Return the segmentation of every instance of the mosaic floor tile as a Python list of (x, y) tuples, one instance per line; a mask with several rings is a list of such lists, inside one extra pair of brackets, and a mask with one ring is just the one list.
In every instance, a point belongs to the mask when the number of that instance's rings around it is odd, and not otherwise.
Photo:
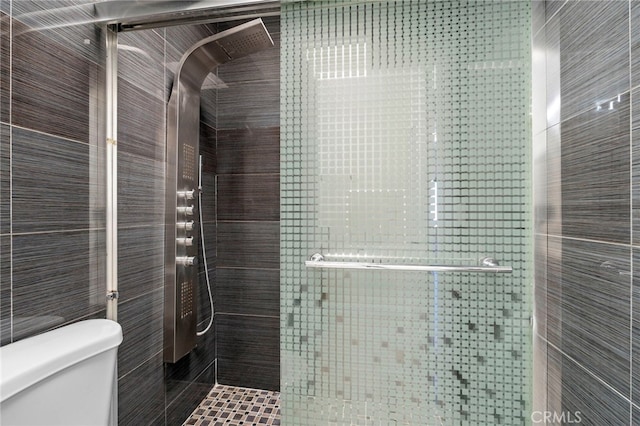
[(248, 426), (252, 425), (265, 426), (280, 425), (280, 396), (279, 392), (220, 385), (216, 385), (185, 422), (182, 426)]

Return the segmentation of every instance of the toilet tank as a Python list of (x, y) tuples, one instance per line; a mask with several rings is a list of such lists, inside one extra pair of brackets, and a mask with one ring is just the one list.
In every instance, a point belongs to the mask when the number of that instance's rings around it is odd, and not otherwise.
[(117, 349), (122, 340), (122, 329), (118, 323), (104, 319), (93, 319), (79, 322), (7, 345), (0, 348), (0, 425), (7, 426), (35, 425), (58, 426), (81, 426), (108, 425), (110, 408), (116, 371)]

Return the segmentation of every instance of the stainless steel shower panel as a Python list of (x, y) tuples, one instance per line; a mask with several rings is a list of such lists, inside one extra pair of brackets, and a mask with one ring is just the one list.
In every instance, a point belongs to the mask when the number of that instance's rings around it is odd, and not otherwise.
[(191, 351), (196, 344), (198, 270), (197, 265), (197, 227), (192, 224), (198, 216), (197, 208), (199, 164), (200, 94), (202, 85), (208, 74), (221, 64), (273, 46), (273, 42), (260, 18), (209, 37), (197, 43), (183, 55), (175, 75), (173, 87), (168, 105), (167, 130), (165, 249), (165, 304), (164, 327), (164, 358), (166, 362), (175, 362)]

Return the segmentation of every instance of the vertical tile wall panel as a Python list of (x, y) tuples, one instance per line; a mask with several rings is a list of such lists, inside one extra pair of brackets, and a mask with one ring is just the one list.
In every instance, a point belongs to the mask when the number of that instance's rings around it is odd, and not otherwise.
[(95, 84), (96, 69), (97, 65), (54, 41), (39, 31), (27, 31), (24, 25), (13, 19), (12, 53), (11, 118), (15, 125), (85, 142), (89, 140), (90, 108), (91, 87)]
[(279, 316), (279, 288), (272, 283), (279, 281), (279, 270), (236, 268), (218, 268), (216, 272), (216, 309), (218, 313), (271, 316), (275, 317)]
[[(547, 273), (545, 277), (547, 281), (542, 284), (536, 283), (536, 303), (546, 304), (546, 332), (544, 337), (551, 343), (559, 347), (562, 345), (563, 321), (563, 311), (562, 307), (563, 299), (563, 242), (562, 238), (556, 236), (546, 235), (547, 248), (546, 253)], [(543, 295), (540, 286), (546, 290), (546, 300), (540, 302), (538, 298)]]
[[(12, 316), (14, 320), (14, 337), (18, 335), (25, 337), (65, 323), (69, 323), (104, 309), (103, 288), (92, 285), (90, 278), (90, 271), (93, 261), (89, 243), (91, 233), (87, 230), (50, 233), (41, 233), (12, 235)], [(17, 321), (29, 317), (41, 317), (43, 323), (51, 321), (50, 325), (33, 322), (22, 322), (19, 327)]]
[[(198, 248), (198, 258), (206, 261), (206, 265), (209, 276), (209, 283), (215, 304), (215, 288), (217, 281), (217, 201), (217, 197), (215, 166), (216, 159), (215, 136), (215, 130), (204, 124), (200, 129), (206, 129), (207, 141), (202, 140), (203, 133), (201, 130), (201, 155), (203, 155), (202, 189), (200, 196), (202, 215), (202, 227), (204, 238), (204, 250), (206, 254), (206, 260), (203, 252), (202, 241)], [(205, 264), (201, 262), (202, 266), (199, 273), (199, 313), (200, 323), (207, 323), (211, 309), (209, 299), (206, 276), (204, 268)]]
[(218, 161), (217, 172), (221, 174), (228, 173), (238, 174), (249, 173), (279, 173), (280, 135), (279, 127), (260, 128), (220, 129), (217, 135), (217, 155)]
[(209, 74), (205, 81), (201, 90), (201, 116), (200, 118), (201, 122), (215, 128), (218, 124), (217, 119), (217, 100), (218, 92), (217, 88), (222, 84), (215, 76), (216, 70), (213, 73)]
[[(157, 98), (164, 104), (166, 94), (164, 81), (165, 77), (165, 40), (160, 34), (154, 31), (140, 31), (136, 32), (123, 32), (118, 34), (118, 74), (121, 79), (126, 79), (128, 83), (151, 96)], [(135, 101), (137, 92), (132, 90), (122, 90), (119, 86), (119, 91), (130, 97), (125, 99), (118, 98), (119, 103)], [(145, 107), (144, 98), (139, 100), (139, 107)]]
[[(640, 232), (637, 231), (640, 229), (640, 114), (637, 112), (640, 111), (640, 90), (636, 89), (631, 92), (632, 101), (631, 106), (632, 115), (631, 113), (631, 170), (632, 178), (631, 187), (632, 221), (631, 225), (634, 232), (631, 232), (631, 243), (638, 246), (640, 242)], [(640, 15), (637, 22), (637, 26), (640, 27)], [(640, 50), (638, 50), (636, 55), (640, 57)]]
[(217, 232), (216, 225), (217, 221), (216, 198), (216, 191), (215, 186), (216, 180), (215, 175), (204, 172), (202, 177), (203, 189), (201, 193), (202, 213), (202, 222), (204, 226), (205, 238), (205, 245), (209, 267), (215, 266), (216, 262), (217, 242)]
[(612, 245), (564, 239), (562, 247), (562, 271), (561, 286), (562, 334), (559, 346), (563, 352), (584, 367), (602, 377), (606, 377), (607, 383), (625, 397), (629, 397), (630, 351), (629, 347), (631, 304), (629, 297), (631, 293), (630, 282), (630, 248)]
[(629, 29), (631, 58), (630, 56), (631, 70), (631, 88), (634, 88), (640, 84), (640, 7), (640, 3), (634, 1), (630, 1), (630, 25)]
[(220, 314), (216, 316), (217, 330), (218, 382), (224, 384), (232, 384), (237, 386), (271, 390), (279, 390), (279, 330), (277, 318), (240, 315), (230, 315)]
[(561, 387), (562, 403), (560, 408), (551, 410), (552, 417), (563, 419), (558, 423), (565, 424), (584, 424), (603, 425), (607, 424), (616, 425), (635, 424), (630, 422), (630, 415), (631, 405), (627, 399), (623, 398), (600, 381), (595, 378), (592, 374), (558, 351), (550, 345), (549, 350), (549, 363), (555, 364), (554, 371), (561, 371), (562, 383)]
[(124, 338), (120, 348), (118, 365), (120, 377), (125, 375), (163, 351), (163, 306), (164, 296), (163, 289), (159, 288), (129, 300), (119, 303), (118, 322), (122, 325)]
[(640, 229), (640, 117), (640, 105), (638, 101), (640, 94), (636, 87), (640, 82), (640, 5), (636, 2), (630, 2), (630, 34), (631, 88), (631, 151), (632, 161), (631, 170), (632, 178), (631, 199), (632, 207), (631, 239), (634, 246), (632, 250), (632, 263), (633, 267), (632, 274), (632, 303), (633, 309), (631, 315), (632, 325), (632, 359), (631, 368), (633, 373), (631, 380), (632, 387), (631, 392), (632, 412), (631, 425), (640, 422), (640, 380), (640, 295), (640, 261), (639, 252), (637, 247), (639, 239), (637, 230)]
[[(99, 26), (92, 23), (95, 19), (95, 12), (93, 2), (84, 0), (55, 0), (51, 1), (29, 0), (13, 0), (12, 5), (12, 14), (15, 19), (66, 49), (93, 63), (103, 65), (105, 60), (104, 50), (104, 38)], [(21, 34), (14, 31), (14, 36)]]
[(637, 419), (631, 405), (637, 394), (637, 317), (631, 310), (637, 292), (632, 277), (636, 261), (631, 259), (634, 241), (633, 229), (636, 222), (637, 150), (633, 139), (637, 128), (635, 101), (631, 88), (638, 83), (638, 21), (640, 11), (636, 2), (558, 1), (546, 3), (547, 22), (544, 29), (546, 44), (547, 109), (533, 114), (547, 114), (547, 144), (546, 161), (534, 163), (534, 174), (547, 176), (548, 233), (537, 236), (547, 240), (547, 274), (536, 275), (536, 304), (540, 304), (546, 288), (546, 337), (539, 329), (538, 336), (548, 341), (547, 390), (547, 409), (556, 415), (581, 413), (581, 424), (635, 424)]
[[(120, 375), (118, 381), (118, 414), (119, 418), (118, 424), (123, 426), (132, 425), (164, 425), (165, 403), (165, 394), (164, 371), (162, 353), (155, 355), (124, 376)], [(156, 422), (160, 419), (160, 423)]]
[(66, 323), (105, 316), (104, 291), (104, 205), (101, 201), (104, 195), (104, 182), (100, 179), (103, 151), (98, 145), (101, 85), (105, 83), (101, 31), (87, 19), (92, 16), (92, 6), (70, 1), (47, 2), (3, 0), (0, 19), (0, 119), (3, 123), (1, 157), (2, 182), (0, 186), (2, 250), (2, 345), (11, 341), (4, 324), (13, 323), (12, 340), (21, 339)]
[(10, 235), (0, 235), (0, 346), (7, 344), (11, 342), (12, 316), (11, 307), (12, 303), (11, 252), (11, 239)]
[[(164, 186), (165, 168), (164, 161), (129, 154), (124, 151), (119, 153), (118, 182), (118, 225), (120, 229), (139, 226), (164, 226)], [(123, 247), (126, 253), (127, 247)]]
[(134, 227), (120, 229), (118, 237), (119, 245), (123, 248), (118, 251), (119, 301), (124, 302), (150, 292), (163, 288), (164, 278), (164, 225), (154, 225)]
[[(263, 363), (259, 360), (263, 359), (258, 352), (254, 352), (251, 361), (247, 362), (239, 361), (235, 354), (230, 358), (218, 358), (219, 365), (218, 378), (217, 382), (221, 384), (233, 384), (230, 386), (235, 386), (256, 389), (279, 391), (280, 387), (280, 364), (277, 359), (273, 359), (271, 363)], [(277, 344), (265, 340), (264, 336), (260, 336), (260, 340), (264, 341), (269, 345), (275, 345)], [(272, 330), (276, 327), (272, 325)]]
[(10, 102), (11, 60), (11, 19), (8, 14), (0, 11), (0, 122), (7, 123), (11, 123), (10, 112)]
[(88, 229), (90, 224), (89, 206), (90, 192), (90, 148), (88, 144), (76, 142), (41, 133), (14, 127), (12, 133), (12, 228), (14, 233), (21, 233), (64, 230), (69, 229)]
[[(274, 354), (278, 352), (279, 317), (278, 298), (280, 284), (278, 268), (279, 246), (279, 166), (280, 44), (280, 17), (270, 17), (263, 20), (276, 46), (223, 65), (217, 69), (217, 76), (224, 85), (217, 90), (217, 115), (216, 174), (217, 196), (216, 204), (218, 227), (216, 254), (216, 321), (222, 321), (223, 326), (216, 329), (217, 339), (222, 343), (218, 347), (218, 381), (223, 383), (277, 390), (279, 386), (280, 361)], [(245, 332), (244, 326), (260, 319), (262, 332), (253, 336), (255, 341), (237, 341), (238, 348), (230, 348), (229, 343), (236, 335)], [(237, 23), (220, 24), (221, 31)], [(269, 360), (266, 365), (262, 351), (268, 354)], [(260, 373), (252, 376), (246, 373), (254, 370)]]
[(279, 174), (249, 174), (231, 175), (219, 174), (217, 182), (218, 219), (221, 221), (230, 220), (257, 221), (277, 221), (279, 217)]
[(118, 100), (120, 107), (125, 114), (119, 116), (118, 125), (118, 148), (119, 152), (135, 155), (153, 160), (164, 161), (165, 155), (165, 128), (166, 110), (164, 93), (161, 97), (155, 96), (152, 92), (140, 89), (136, 84), (121, 76), (118, 83)]
[(11, 342), (11, 336), (12, 315), (11, 308), (12, 303), (11, 242), (11, 190), (10, 186), (11, 180), (11, 172), (10, 168), (11, 162), (10, 154), (11, 148), (11, 140), (10, 127), (2, 123), (0, 126), (0, 346)]
[(251, 127), (273, 127), (279, 125), (280, 115), (278, 103), (274, 101), (273, 93), (279, 93), (279, 80), (269, 80), (265, 81), (247, 81), (239, 83), (230, 83), (227, 88), (218, 90), (218, 129), (242, 128), (249, 122)]
[[(204, 268), (202, 268), (198, 275), (199, 283), (197, 291), (198, 291), (198, 295), (197, 330), (202, 331), (208, 327), (211, 317), (211, 304), (209, 298), (209, 291), (207, 288), (207, 280), (204, 272)], [(214, 265), (207, 262), (207, 266), (209, 270), (209, 285), (211, 289), (211, 295), (214, 305), (213, 309), (215, 314), (216, 294), (215, 285), (217, 281), (217, 272)], [(212, 323), (210, 328), (207, 334), (215, 334), (215, 325)], [(212, 359), (216, 358), (213, 351), (209, 353)], [(199, 259), (202, 259), (202, 255), (199, 251)], [(207, 252), (207, 256), (209, 257), (209, 252)]]
[[(172, 400), (167, 400), (165, 411), (165, 425), (179, 425), (184, 423), (189, 417), (193, 411), (208, 395), (215, 384), (215, 367), (213, 366), (192, 382), (186, 382), (182, 393)], [(154, 422), (154, 425), (162, 423)]]
[(218, 131), (215, 127), (212, 127), (208, 124), (200, 122), (200, 154), (202, 157), (202, 170), (203, 188), (204, 198), (202, 199), (203, 205), (203, 209), (208, 213), (205, 218), (205, 222), (215, 222), (216, 209), (215, 206), (215, 190), (216, 170), (218, 159), (217, 139)]
[[(152, 419), (161, 418), (164, 423), (166, 386), (163, 379), (164, 371), (162, 360), (163, 346), (164, 280), (164, 209), (166, 93), (164, 87), (165, 42), (157, 33), (151, 30), (119, 34), (118, 69), (118, 228), (118, 277), (120, 294), (119, 321), (123, 325), (124, 339), (119, 352), (120, 387), (125, 406), (119, 412), (119, 424), (151, 424)], [(129, 380), (140, 380), (139, 374), (149, 374), (148, 381), (153, 380), (154, 388), (141, 391), (130, 388)], [(135, 405), (144, 405), (146, 409), (136, 410)]]
[(632, 311), (631, 315), (632, 321), (632, 332), (631, 336), (632, 342), (631, 350), (632, 356), (630, 369), (633, 373), (631, 379), (632, 390), (630, 399), (633, 404), (640, 406), (640, 374), (637, 373), (640, 371), (640, 285), (640, 271), (637, 265), (640, 265), (640, 248), (634, 246), (632, 250), (633, 261), (632, 288)]
[(279, 226), (278, 222), (259, 221), (261, 222), (218, 222), (218, 251), (217, 266), (222, 267), (248, 267), (277, 269), (279, 259), (278, 248)]
[(11, 228), (11, 143), (11, 131), (9, 126), (4, 124), (0, 124), (0, 235), (7, 234), (10, 232)]
[[(203, 157), (203, 175), (215, 178), (217, 167), (217, 157), (218, 153), (217, 144), (217, 136), (218, 132), (216, 128), (205, 123), (201, 122), (200, 129), (200, 153)], [(207, 188), (215, 188), (212, 186), (207, 186)]]
[[(563, 121), (561, 130), (562, 220), (562, 232), (565, 236), (626, 244), (630, 244), (630, 183), (629, 179), (630, 161), (630, 100), (628, 94), (624, 94), (611, 106), (599, 111), (595, 108)], [(607, 226), (600, 226), (605, 222)]]
[(609, 2), (588, 1), (584, 2), (568, 2), (558, 13), (560, 29), (560, 74), (561, 82), (560, 93), (562, 101), (561, 112), (563, 120), (585, 111), (593, 110), (597, 104), (615, 100), (619, 94), (626, 93), (630, 89), (629, 63), (629, 1)]
[[(206, 111), (201, 115), (200, 138), (200, 155), (202, 155), (202, 190), (200, 194), (204, 240), (204, 245), (206, 253), (206, 264), (209, 275), (209, 283), (214, 301), (216, 303), (215, 297), (217, 277), (217, 198), (216, 177), (217, 151), (216, 145), (217, 130), (206, 123), (211, 122), (206, 117), (215, 117), (216, 110), (209, 105), (201, 104), (201, 111)], [(206, 277), (204, 269), (204, 262), (199, 274), (199, 326), (202, 330), (207, 325), (211, 311)], [(202, 250), (202, 243), (198, 249), (198, 259), (205, 259)], [(215, 90), (213, 94), (215, 100)]]
[(631, 368), (633, 373), (632, 380), (631, 400), (633, 404), (632, 420), (631, 424), (637, 424), (640, 420), (640, 376), (640, 259), (638, 246), (640, 238), (640, 191), (640, 93), (636, 87), (640, 82), (640, 4), (632, 1), (630, 12), (631, 78), (632, 87), (631, 98), (631, 116), (632, 186), (631, 194), (632, 200), (632, 223), (631, 229), (633, 249), (633, 261), (632, 282), (633, 294), (632, 304), (633, 308), (632, 317), (632, 361)]

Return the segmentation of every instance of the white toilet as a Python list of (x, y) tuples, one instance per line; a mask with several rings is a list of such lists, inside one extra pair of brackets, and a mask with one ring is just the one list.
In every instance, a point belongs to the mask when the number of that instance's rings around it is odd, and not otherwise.
[(109, 421), (110, 407), (116, 371), (117, 350), (122, 340), (122, 329), (118, 323), (103, 318), (83, 321), (0, 347), (0, 425), (5, 426), (82, 426), (107, 425)]

